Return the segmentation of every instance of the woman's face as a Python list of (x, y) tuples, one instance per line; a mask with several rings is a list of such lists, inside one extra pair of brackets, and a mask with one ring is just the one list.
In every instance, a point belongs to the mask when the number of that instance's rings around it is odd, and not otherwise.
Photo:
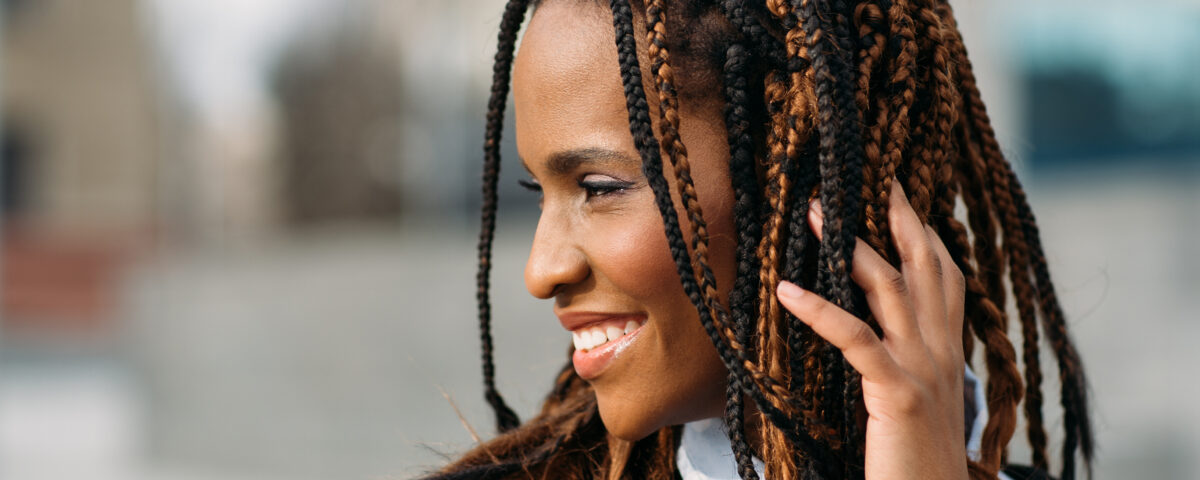
[[(588, 2), (544, 2), (529, 22), (514, 65), (513, 89), (518, 151), (529, 174), (542, 193), (541, 215), (524, 275), (527, 288), (535, 297), (554, 300), (554, 312), (577, 345), (573, 360), (577, 373), (594, 387), (602, 419), (610, 432), (623, 439), (638, 440), (662, 427), (720, 415), (724, 404), (725, 370), (680, 283), (651, 190), (641, 172), (641, 161), (631, 137), (610, 13)], [(728, 177), (728, 148), (719, 105), (706, 110), (681, 110), (681, 136), (688, 148), (692, 171), (710, 233), (710, 261), (722, 292), (727, 292), (734, 276), (733, 196)], [(650, 105), (658, 104), (649, 87)], [(687, 218), (676, 201), (681, 220)], [(666, 177), (674, 176), (667, 164)]]

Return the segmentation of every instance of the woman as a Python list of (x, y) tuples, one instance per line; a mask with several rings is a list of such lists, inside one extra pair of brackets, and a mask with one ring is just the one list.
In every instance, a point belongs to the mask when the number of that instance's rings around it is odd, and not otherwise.
[[(949, 6), (940, 0), (645, 1), (542, 0), (509, 2), (502, 21), (485, 145), (484, 202), (478, 279), (486, 397), (497, 413), (499, 436), (476, 447), (433, 478), (720, 478), (722, 468), (742, 478), (997, 478), (1005, 467), (1021, 404), (1035, 470), (1049, 469), (1042, 405), (1039, 339), (1044, 334), (1059, 368), (1064, 432), (1059, 476), (1074, 479), (1076, 455), (1090, 463), (1092, 448), (1083, 371), (1067, 334), (1025, 195), (996, 144)], [(518, 150), (529, 177), (521, 183), (541, 194), (541, 214), (524, 279), (533, 296), (554, 300), (554, 311), (573, 338), (572, 355), (536, 417), (522, 424), (494, 388), (488, 293), (490, 248), (495, 221), (500, 136), (511, 70)], [(1010, 289), (1017, 308), (1024, 372), (1018, 369), (1005, 309)], [(986, 394), (963, 385), (976, 383), (968, 367), (977, 352), (986, 370)], [(534, 11), (514, 60), (517, 33), (529, 8)], [(965, 223), (954, 215), (958, 202), (965, 208)]]

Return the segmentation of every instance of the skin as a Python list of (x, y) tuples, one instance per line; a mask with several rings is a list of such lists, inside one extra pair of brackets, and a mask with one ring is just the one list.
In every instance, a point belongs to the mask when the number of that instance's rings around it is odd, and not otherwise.
[[(598, 376), (589, 380), (596, 393), (599, 412), (608, 431), (620, 439), (638, 440), (661, 428), (723, 414), (726, 371), (683, 290), (668, 249), (661, 218), (644, 177), (630, 131), (609, 11), (587, 2), (543, 2), (530, 21), (514, 64), (513, 91), (518, 149), (534, 189), (541, 191), (541, 214), (525, 272), (526, 287), (536, 298), (553, 299), (555, 313), (594, 312), (644, 315), (646, 322), (637, 339)], [(865, 290), (870, 308), (886, 333), (881, 341), (860, 320), (817, 296), (785, 282), (779, 285), (779, 302), (838, 348), (862, 375), (866, 411), (866, 477), (870, 479), (967, 478), (963, 425), (962, 366), (963, 279), (937, 236), (919, 222), (897, 185), (889, 212), (894, 241), (903, 263), (897, 271), (859, 240), (853, 259), (853, 280)], [(734, 278), (734, 240), (726, 133), (718, 107), (685, 104), (681, 111), (681, 137), (687, 146), (698, 194), (710, 231), (710, 264), (725, 295)], [(810, 211), (810, 222), (820, 235), (820, 205)]]

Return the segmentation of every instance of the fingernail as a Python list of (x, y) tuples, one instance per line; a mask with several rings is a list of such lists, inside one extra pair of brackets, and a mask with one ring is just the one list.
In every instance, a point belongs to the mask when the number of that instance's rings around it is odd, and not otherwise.
[(795, 299), (800, 297), (804, 294), (804, 290), (791, 282), (785, 281), (781, 281), (777, 287), (777, 293), (779, 296), (791, 298)]
[(893, 188), (892, 189), (892, 193), (900, 198), (900, 200), (906, 203), (908, 202), (908, 198), (902, 183), (900, 182), (898, 178), (894, 177), (893, 176), (892, 181)]
[(821, 208), (820, 199), (814, 200), (810, 203), (809, 211), (815, 215), (819, 219), (823, 219), (823, 213)]
[(819, 201), (815, 200), (810, 204), (808, 212), (808, 221), (810, 229), (816, 236), (818, 239), (822, 239), (823, 219), (823, 213)]

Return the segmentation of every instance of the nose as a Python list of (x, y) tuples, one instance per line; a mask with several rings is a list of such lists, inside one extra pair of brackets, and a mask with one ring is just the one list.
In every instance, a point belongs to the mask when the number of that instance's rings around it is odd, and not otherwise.
[(590, 270), (585, 253), (570, 233), (570, 229), (566, 222), (554, 217), (548, 217), (545, 211), (538, 223), (524, 275), (527, 289), (535, 298), (548, 299), (560, 293), (561, 289), (583, 281), (588, 277)]

